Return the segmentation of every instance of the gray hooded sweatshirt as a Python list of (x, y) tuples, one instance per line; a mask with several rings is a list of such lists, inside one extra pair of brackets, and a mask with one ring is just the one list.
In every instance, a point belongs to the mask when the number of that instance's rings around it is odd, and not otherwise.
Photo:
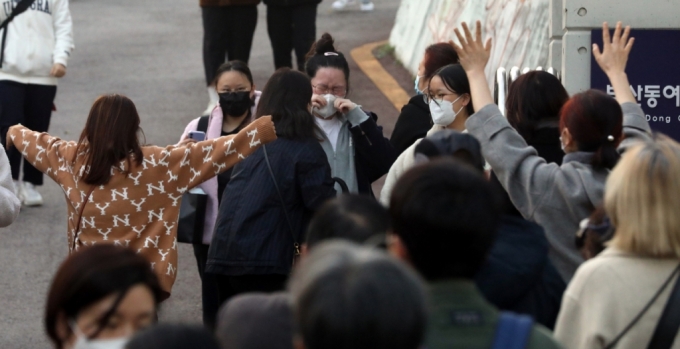
[[(467, 130), (481, 142), (483, 155), (492, 168), (516, 207), (526, 219), (535, 222), (544, 227), (550, 246), (550, 258), (566, 283), (569, 282), (576, 270), (583, 260), (575, 244), (575, 234), (579, 228), (580, 221), (588, 217), (603, 200), (605, 184), (609, 170), (595, 170), (590, 164), (593, 153), (576, 152), (565, 155), (562, 166), (552, 163), (547, 163), (510, 125), (495, 104), (489, 104), (470, 117), (466, 123)], [(637, 140), (650, 140), (651, 134), (649, 125), (641, 108), (635, 103), (626, 103), (622, 105), (624, 115), (623, 122), (624, 140), (619, 147), (620, 152)]]

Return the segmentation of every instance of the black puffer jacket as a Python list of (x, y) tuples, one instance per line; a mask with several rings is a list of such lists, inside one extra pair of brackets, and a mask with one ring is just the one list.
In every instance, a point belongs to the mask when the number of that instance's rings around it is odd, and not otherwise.
[(416, 95), (410, 99), (409, 103), (404, 105), (398, 118), (390, 139), (391, 143), (395, 149), (396, 153), (400, 154), (412, 145), (417, 140), (426, 137), (427, 133), (432, 127), (433, 124), (431, 118), (429, 107), (425, 102), (422, 95)]
[(560, 308), (562, 296), (566, 285), (548, 257), (549, 246), (542, 227), (519, 217), (504, 215), (496, 239), (485, 264), (475, 278), (476, 284), (487, 300), (500, 309), (530, 315), (539, 323), (551, 329), (553, 328)]
[(335, 189), (326, 155), (318, 141), (313, 139), (303, 141), (279, 138), (265, 146), (271, 166), (286, 207), (292, 226), (292, 233), (287, 222), (283, 207), (264, 157), (264, 146), (234, 167), (232, 177), (224, 192), (215, 227), (215, 231), (210, 247), (206, 271), (213, 274), (234, 275), (289, 274), (292, 265), (294, 249), (293, 233), (301, 244), (303, 235), (315, 210), (325, 201), (337, 195)]

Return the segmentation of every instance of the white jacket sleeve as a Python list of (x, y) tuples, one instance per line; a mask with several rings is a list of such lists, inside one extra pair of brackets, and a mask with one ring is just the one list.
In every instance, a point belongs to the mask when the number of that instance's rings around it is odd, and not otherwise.
[(14, 191), (14, 184), (12, 180), (10, 166), (4, 147), (0, 146), (0, 227), (5, 227), (10, 225), (17, 217), (20, 210), (21, 204)]
[(72, 20), (69, 8), (69, 4), (68, 0), (55, 0), (53, 3), (53, 21), (56, 44), (53, 53), (53, 63), (59, 63), (66, 66), (71, 53), (74, 49), (74, 44), (72, 26)]

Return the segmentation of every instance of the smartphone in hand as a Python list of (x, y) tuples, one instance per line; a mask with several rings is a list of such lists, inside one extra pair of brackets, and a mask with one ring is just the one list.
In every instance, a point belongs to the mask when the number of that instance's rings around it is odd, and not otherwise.
[(201, 141), (205, 140), (206, 136), (205, 132), (199, 131), (191, 131), (188, 133), (188, 137), (198, 142)]

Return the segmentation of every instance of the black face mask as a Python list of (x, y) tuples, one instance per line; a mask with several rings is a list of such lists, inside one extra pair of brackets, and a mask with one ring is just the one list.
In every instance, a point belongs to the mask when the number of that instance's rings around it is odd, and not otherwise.
[(243, 115), (252, 107), (253, 103), (250, 97), (250, 91), (246, 91), (244, 92), (231, 92), (219, 93), (219, 100), (220, 106), (224, 115), (227, 115), (239, 117)]

